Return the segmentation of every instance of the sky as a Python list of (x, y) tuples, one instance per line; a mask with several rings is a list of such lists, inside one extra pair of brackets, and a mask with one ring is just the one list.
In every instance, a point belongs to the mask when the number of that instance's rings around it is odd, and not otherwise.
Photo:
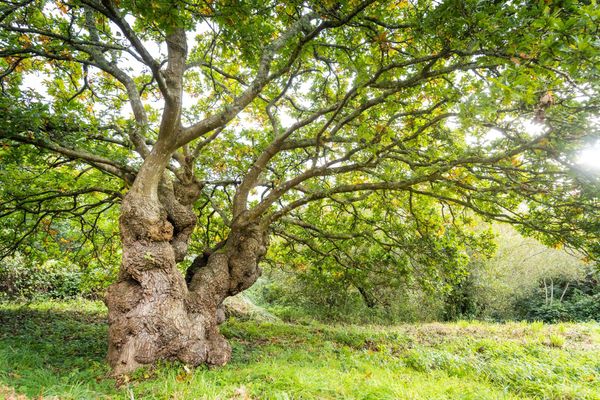
[(600, 137), (596, 142), (591, 144), (591, 145), (580, 152), (577, 158), (577, 163), (583, 167), (588, 168), (591, 170), (594, 170), (600, 173)]

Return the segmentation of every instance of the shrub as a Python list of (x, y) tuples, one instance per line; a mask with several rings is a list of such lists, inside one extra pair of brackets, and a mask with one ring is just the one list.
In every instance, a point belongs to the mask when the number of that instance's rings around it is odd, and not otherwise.
[(541, 288), (520, 299), (516, 303), (516, 308), (522, 317), (531, 320), (538, 320), (546, 322), (579, 321), (586, 321), (593, 320), (600, 321), (600, 287), (597, 273), (591, 272), (584, 279), (573, 282), (563, 281), (556, 279), (552, 280), (558, 282), (557, 288), (552, 290), (562, 294), (558, 300), (551, 299), (549, 300), (545, 289)]
[(24, 299), (29, 300), (43, 298), (53, 298), (60, 299), (71, 298), (81, 294), (83, 274), (79, 267), (73, 264), (52, 260), (39, 264), (31, 262), (21, 255), (17, 255), (11, 258), (4, 259), (0, 264), (0, 297), (11, 299)]

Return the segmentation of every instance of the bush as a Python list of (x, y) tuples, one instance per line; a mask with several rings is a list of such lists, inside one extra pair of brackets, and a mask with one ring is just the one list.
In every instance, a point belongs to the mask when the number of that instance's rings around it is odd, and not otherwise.
[(42, 264), (35, 264), (28, 261), (22, 256), (18, 255), (0, 262), (0, 297), (11, 299), (25, 299), (29, 300), (43, 298), (49, 298), (62, 299), (75, 297), (81, 293), (82, 283), (82, 271), (75, 265), (52, 260)]
[(542, 321), (548, 323), (552, 323), (569, 321), (574, 319), (568, 314), (567, 308), (563, 302), (558, 301), (550, 304), (536, 304), (536, 302), (532, 302), (525, 306), (526, 313), (525, 318), (531, 321)]
[(445, 321), (454, 321), (464, 319), (475, 319), (481, 317), (481, 306), (478, 302), (477, 291), (473, 275), (469, 274), (464, 280), (452, 286), (451, 290), (449, 292), (444, 298), (442, 314), (442, 319)]
[[(560, 306), (545, 306), (546, 302), (555, 304), (561, 297), (566, 282), (571, 282), (566, 295), (571, 295), (574, 282), (584, 279), (586, 274), (586, 266), (579, 258), (560, 249), (548, 248), (534, 239), (521, 236), (514, 228), (503, 224), (496, 224), (493, 229), (497, 232), (498, 245), (496, 254), (490, 259), (474, 257), (469, 267), (469, 278), (453, 291), (451, 297), (446, 300), (445, 319), (472, 318), (501, 321), (527, 318), (531, 319), (538, 308), (536, 316), (550, 319), (563, 318)], [(548, 293), (545, 293), (543, 283), (545, 279)], [(553, 296), (550, 292), (552, 285), (554, 289)]]
[(548, 301), (547, 295), (545, 290), (541, 288), (527, 296), (520, 299), (516, 304), (516, 308), (524, 319), (548, 322), (585, 321), (593, 320), (600, 321), (600, 287), (597, 273), (590, 272), (585, 279), (573, 282), (561, 281), (557, 279), (552, 280), (559, 282), (556, 291), (561, 294), (562, 299)]
[(585, 321), (586, 320), (593, 320), (600, 321), (600, 292), (592, 295), (586, 294), (578, 291), (569, 299), (568, 308), (569, 314), (575, 316), (575, 320)]

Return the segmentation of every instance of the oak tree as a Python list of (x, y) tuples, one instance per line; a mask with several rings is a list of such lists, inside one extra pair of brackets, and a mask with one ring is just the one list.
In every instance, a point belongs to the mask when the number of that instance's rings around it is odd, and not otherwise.
[[(55, 235), (57, 222), (70, 221), (93, 241), (110, 243), (99, 223), (118, 208), (122, 259), (118, 278), (105, 297), (109, 312), (109, 361), (116, 375), (160, 359), (178, 359), (190, 365), (227, 363), (232, 351), (217, 327), (223, 321), (222, 300), (250, 287), (262, 273), (259, 266), (271, 240), (279, 246), (311, 251), (321, 263), (359, 271), (366, 259), (380, 268), (421, 265), (453, 269), (463, 256), (472, 215), (510, 223), (553, 244), (574, 247), (591, 259), (599, 256), (598, 178), (575, 163), (577, 151), (598, 138), (600, 11), (594, 2), (581, 1), (369, 0), (328, 1), (184, 0), (3, 0), (0, 6), (0, 149), (2, 181), (0, 212), (4, 254), (39, 242), (40, 235)], [(196, 256), (185, 274), (179, 271), (191, 245)]]

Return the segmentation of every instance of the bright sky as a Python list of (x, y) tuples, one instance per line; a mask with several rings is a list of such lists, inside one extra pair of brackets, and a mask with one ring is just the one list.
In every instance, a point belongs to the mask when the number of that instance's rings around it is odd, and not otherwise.
[(588, 168), (593, 171), (600, 173), (600, 138), (596, 142), (580, 152), (577, 158), (577, 163), (583, 167)]

